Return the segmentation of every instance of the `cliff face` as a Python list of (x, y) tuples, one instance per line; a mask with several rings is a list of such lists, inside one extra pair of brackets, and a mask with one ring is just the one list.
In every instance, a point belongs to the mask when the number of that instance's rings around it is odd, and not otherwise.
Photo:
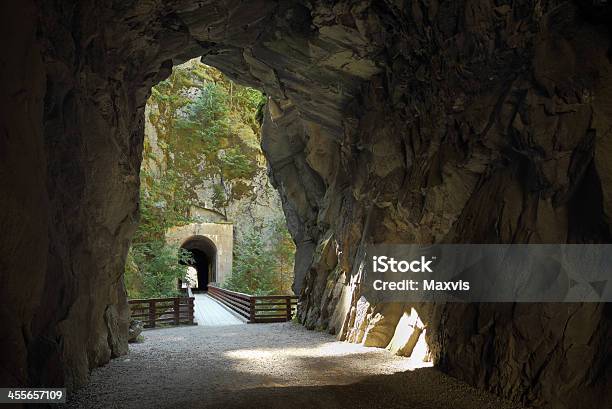
[[(300, 320), (309, 327), (327, 328), (343, 339), (384, 347), (389, 343), (403, 311), (415, 307), (427, 327), (427, 341), (437, 365), (453, 375), (505, 396), (541, 407), (546, 402), (555, 407), (598, 407), (600, 398), (609, 403), (609, 392), (610, 305), (503, 305), (499, 304), (390, 306), (370, 305), (360, 297), (358, 246), (363, 243), (573, 243), (610, 242), (610, 170), (609, 166), (612, 75), (610, 60), (610, 33), (586, 20), (575, 6), (565, 3), (548, 8), (535, 5), (512, 8), (506, 5), (495, 7), (483, 2), (459, 2), (450, 5), (374, 8), (364, 16), (350, 10), (356, 27), (376, 27), (380, 30), (365, 31), (368, 44), (381, 44), (383, 55), (382, 72), (363, 85), (344, 122), (342, 139), (331, 149), (317, 142), (317, 133), (295, 129), (305, 143), (327, 152), (323, 157), (305, 149), (305, 160), (325, 183), (314, 210), (305, 200), (293, 200), (317, 215), (302, 217), (315, 226), (313, 262), (307, 263)], [(335, 22), (347, 20), (338, 9)], [(283, 180), (284, 168), (275, 177)]]
[(2, 58), (2, 169), (1, 188), (7, 198), (0, 215), (2, 263), (1, 316), (7, 336), (2, 336), (2, 384), (83, 384), (90, 369), (127, 350), (126, 306), (121, 274), (129, 240), (137, 224), (138, 177), (143, 137), (144, 106), (151, 86), (169, 74), (171, 66), (197, 56), (244, 84), (260, 88), (270, 97), (263, 129), (263, 147), (297, 246), (296, 286), (302, 293), (300, 319), (306, 326), (327, 329), (344, 339), (386, 347), (405, 308), (415, 307), (427, 328), (427, 342), (438, 365), (450, 374), (507, 397), (543, 407), (599, 407), (610, 398), (611, 314), (609, 305), (371, 305), (360, 299), (357, 248), (362, 243), (401, 242), (555, 243), (611, 241), (609, 219), (612, 209), (612, 84), (609, 6), (590, 8), (574, 2), (528, 2), (278, 1), (269, 0), (177, 2), (18, 2), (2, 4), (4, 38), (11, 39)]
[[(235, 240), (255, 225), (265, 226), (262, 231), (266, 244), (272, 244), (273, 227), (277, 221), (282, 221), (284, 216), (278, 191), (272, 187), (268, 174), (267, 162), (260, 147), (260, 127), (257, 106), (253, 103), (247, 107), (232, 102), (232, 98), (244, 98), (245, 88), (233, 85), (216, 69), (203, 65), (196, 58), (173, 68), (173, 74), (167, 80), (174, 84), (183, 76), (200, 82), (179, 85), (171, 92), (189, 96), (182, 104), (158, 106), (169, 95), (163, 86), (157, 89), (163, 95), (156, 98), (154, 92), (147, 102), (145, 113), (144, 150), (141, 172), (154, 175), (156, 179), (165, 174), (166, 169), (177, 165), (169, 165), (171, 158), (182, 157), (180, 173), (184, 176), (183, 183), (187, 185), (194, 184), (198, 187), (187, 191), (195, 197), (191, 200), (195, 203), (189, 210), (189, 216), (198, 222), (215, 222), (228, 221), (234, 224)], [(202, 92), (208, 85), (223, 96), (227, 96), (230, 114), (223, 118), (229, 122), (229, 132), (218, 135), (220, 145), (238, 149), (246, 158), (246, 169), (238, 179), (231, 174), (233, 167), (222, 177), (226, 201), (214, 201), (220, 184), (219, 173), (224, 166), (218, 161), (224, 154), (222, 148), (214, 154), (204, 155), (205, 143), (185, 143), (189, 134), (199, 130), (197, 125), (178, 134), (172, 133), (181, 127), (175, 115), (193, 108), (201, 100)], [(258, 98), (265, 102), (265, 97), (259, 93)], [(200, 75), (207, 75), (206, 80), (201, 80)], [(140, 186), (146, 191), (148, 187)]]

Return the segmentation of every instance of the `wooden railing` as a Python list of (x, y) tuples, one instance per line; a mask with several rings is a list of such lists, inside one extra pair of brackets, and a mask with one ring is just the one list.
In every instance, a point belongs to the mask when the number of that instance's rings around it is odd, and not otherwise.
[[(186, 297), (163, 298), (147, 299), (140, 299), (128, 300), (131, 312), (131, 318), (143, 321), (145, 328), (154, 328), (159, 324), (163, 324), (178, 325), (183, 324), (194, 325), (194, 297), (190, 296)], [(191, 295), (188, 291), (187, 295)]]
[(224, 289), (212, 284), (208, 284), (208, 294), (213, 298), (220, 302), (242, 317), (250, 323), (265, 323), (291, 321), (297, 305), (298, 296), (286, 295), (254, 296)]

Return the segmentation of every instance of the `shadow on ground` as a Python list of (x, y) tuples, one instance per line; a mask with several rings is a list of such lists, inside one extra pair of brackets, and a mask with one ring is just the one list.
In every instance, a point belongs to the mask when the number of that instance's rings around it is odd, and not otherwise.
[(312, 408), (339, 409), (349, 408), (354, 409), (383, 409), (408, 408), (431, 409), (471, 409), (482, 408), (501, 409), (520, 408), (521, 406), (504, 401), (447, 376), (431, 368), (423, 368), (414, 371), (388, 375), (371, 376), (358, 382), (346, 385), (332, 385), (297, 387), (262, 387), (216, 394), (209, 397), (208, 402), (202, 402), (192, 397), (164, 406), (164, 409), (193, 408), (212, 409), (241, 409), (254, 408), (281, 409), (293, 408), (308, 409)]
[(369, 408), (487, 408), (504, 409), (517, 407), (482, 391), (470, 387), (431, 368), (416, 368), (423, 363), (395, 356), (385, 350), (340, 342), (328, 334), (308, 330), (290, 323), (215, 327), (184, 327), (144, 331), (144, 343), (132, 345), (128, 356), (119, 358), (93, 372), (88, 386), (69, 396), (68, 408), (174, 409), (183, 408), (229, 409), (234, 408), (297, 408)]

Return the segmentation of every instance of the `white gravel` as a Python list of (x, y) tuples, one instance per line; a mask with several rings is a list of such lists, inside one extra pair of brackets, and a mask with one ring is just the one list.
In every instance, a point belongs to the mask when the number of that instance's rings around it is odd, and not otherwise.
[(414, 369), (418, 364), (409, 359), (395, 356), (384, 350), (340, 342), (328, 334), (311, 331), (293, 323), (259, 324), (216, 327), (181, 327), (144, 331), (145, 343), (131, 345), (129, 355), (114, 360), (108, 365), (93, 371), (89, 385), (73, 394), (65, 408), (263, 408), (303, 409), (308, 408), (488, 408), (501, 409), (517, 407), (484, 392), (474, 389), (431, 368)]

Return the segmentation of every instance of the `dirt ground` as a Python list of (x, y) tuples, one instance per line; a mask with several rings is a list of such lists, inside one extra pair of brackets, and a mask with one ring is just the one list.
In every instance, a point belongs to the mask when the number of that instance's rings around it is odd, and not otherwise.
[(69, 397), (67, 408), (217, 408), (221, 409), (244, 408), (274, 409), (335, 408), (448, 408), (459, 409), (487, 408), (502, 409), (519, 407), (449, 377), (432, 368), (417, 368), (421, 363), (393, 355), (384, 350), (340, 342), (328, 334), (307, 330), (295, 323), (226, 326), (222, 327), (182, 327), (144, 331), (144, 343), (131, 345), (129, 355), (114, 360), (108, 365), (93, 371), (90, 384)]

